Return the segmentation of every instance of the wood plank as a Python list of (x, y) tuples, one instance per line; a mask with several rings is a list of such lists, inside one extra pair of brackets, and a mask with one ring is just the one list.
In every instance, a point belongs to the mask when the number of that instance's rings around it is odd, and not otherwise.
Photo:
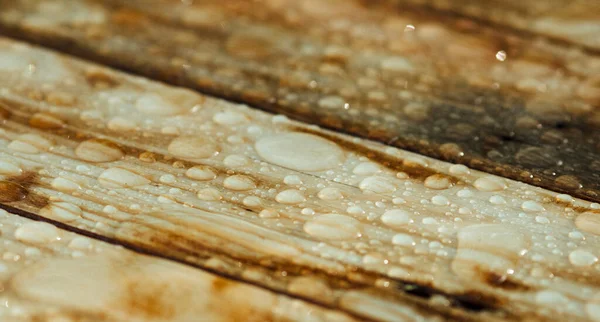
[(0, 97), (5, 117), (0, 134), (1, 203), (157, 255), (209, 269), (276, 291), (287, 293), (360, 317), (380, 321), (433, 319), (476, 320), (597, 320), (595, 296), (599, 293), (597, 256), (600, 234), (597, 222), (600, 205), (375, 143), (331, 132), (239, 105), (128, 75), (5, 39), (0, 44), (3, 71), (0, 75)]
[(48, 1), (4, 2), (0, 16), (0, 24), (4, 32), (151, 77), (203, 91), (336, 130), (372, 139), (416, 152), (594, 201), (600, 201), (599, 124), (599, 89), (600, 59), (598, 55), (515, 31), (498, 30), (493, 26), (416, 9), (400, 10), (391, 2), (327, 1), (265, 1), (259, 11), (251, 1), (198, 1), (192, 5), (173, 0), (139, 1)]
[(350, 322), (354, 320), (347, 316), (295, 299), (169, 261), (138, 254), (122, 248), (63, 230), (45, 222), (34, 221), (0, 210), (0, 249), (3, 260), (0, 264), (2, 287), (0, 319), (7, 322), (44, 321), (108, 321), (112, 322), (125, 321), (284, 321), (329, 321)]
[(423, 5), (440, 10), (456, 13), (481, 20), (491, 22), (501, 27), (506, 26), (519, 29), (523, 31), (543, 35), (586, 47), (597, 52), (600, 48), (600, 2), (592, 0), (560, 0), (546, 1), (488, 0), (484, 1), (464, 0), (455, 1), (441, 0), (390, 0), (398, 4), (401, 8), (406, 5)]

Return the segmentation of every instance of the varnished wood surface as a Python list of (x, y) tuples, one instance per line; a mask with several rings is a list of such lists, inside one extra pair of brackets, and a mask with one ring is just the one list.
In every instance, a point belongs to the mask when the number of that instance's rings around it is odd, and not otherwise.
[(128, 250), (60, 229), (48, 223), (31, 220), (0, 210), (0, 250), (2, 257), (0, 278), (2, 285), (0, 320), (8, 322), (64, 321), (98, 322), (177, 321), (257, 321), (329, 321), (350, 322), (354, 320), (342, 314), (255, 287), (210, 274), (187, 266), (156, 258), (137, 254)]
[(460, 320), (597, 320), (598, 266), (598, 204), (422, 156), (369, 141), (338, 134), (243, 106), (124, 74), (3, 38), (0, 43), (0, 88), (3, 121), (0, 136), (1, 201), (4, 206), (34, 214), (61, 225), (159, 256), (211, 271), (279, 293), (288, 294), (356, 318), (379, 321)]
[[(243, 1), (203, 1), (188, 5), (179, 1), (82, 1), (75, 3), (66, 0), (49, 2), (31, 0), (3, 3), (0, 23), (5, 33), (37, 42), (134, 72), (287, 115), (293, 118), (378, 141), (557, 191), (569, 193), (593, 201), (600, 201), (598, 118), (600, 59), (597, 54), (568, 42), (556, 42), (543, 33), (525, 26), (527, 33), (433, 12), (409, 6), (399, 10), (395, 2), (321, 1), (265, 1), (256, 3)], [(505, 13), (513, 3), (503, 3), (493, 7)], [(522, 6), (533, 9), (536, 2), (521, 2)]]
[(422, 5), (449, 13), (457, 13), (481, 21), (490, 22), (500, 27), (511, 27), (527, 33), (534, 33), (563, 41), (575, 45), (579, 45), (597, 52), (600, 48), (600, 3), (593, 0), (578, 0), (574, 1), (566, 0), (541, 1), (495, 0), (479, 1), (465, 0), (459, 1), (437, 0), (390, 0), (398, 5), (400, 10), (411, 5)]

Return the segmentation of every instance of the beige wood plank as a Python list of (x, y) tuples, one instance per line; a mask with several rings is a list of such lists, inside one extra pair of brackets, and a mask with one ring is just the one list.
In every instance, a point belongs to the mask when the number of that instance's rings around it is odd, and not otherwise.
[(559, 319), (596, 320), (599, 230), (596, 223), (600, 205), (385, 146), (373, 142), (341, 135), (235, 104), (113, 71), (3, 38), (0, 44), (0, 54), (6, 63), (0, 76), (0, 100), (5, 108), (0, 141), (2, 203), (135, 247), (300, 297), (365, 318), (382, 321), (436, 319), (536, 320)]
[(56, 0), (52, 1), (31, 0), (1, 3), (0, 28), (3, 32), (161, 80), (199, 90), (339, 131), (375, 140), (430, 156), (590, 200), (600, 202), (600, 129), (599, 90), (600, 58), (597, 54), (568, 43), (554, 41), (517, 30), (508, 30), (464, 18), (409, 7), (400, 9), (389, 1), (360, 1), (356, 0), (296, 1), (272, 0), (256, 3), (243, 0), (182, 2), (178, 0), (84, 1)]
[(2, 256), (0, 263), (0, 278), (2, 289), (0, 296), (0, 320), (8, 322), (27, 321), (95, 321), (126, 322), (145, 321), (333, 321), (345, 322), (355, 321), (348, 316), (250, 285), (228, 279), (180, 264), (135, 253), (125, 249), (60, 229), (46, 222), (34, 221), (0, 210), (0, 252)]

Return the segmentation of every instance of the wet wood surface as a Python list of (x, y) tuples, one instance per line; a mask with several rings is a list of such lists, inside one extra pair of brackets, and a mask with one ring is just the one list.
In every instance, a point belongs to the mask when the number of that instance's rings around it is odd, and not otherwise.
[(350, 322), (354, 320), (342, 314), (252, 286), (169, 261), (138, 254), (120, 247), (57, 228), (49, 223), (30, 220), (0, 209), (2, 269), (0, 276), (2, 285), (0, 320), (14, 322), (55, 321), (109, 322), (128, 321), (257, 321), (329, 321)]
[(69, 229), (159, 257), (169, 259), (296, 298), (354, 318), (377, 321), (462, 320), (512, 320), (545, 321), (550, 319), (599, 321), (598, 248), (600, 244), (599, 205), (584, 200), (369, 141), (335, 133), (241, 105), (126, 74), (4, 38), (0, 42), (0, 103), (3, 120), (0, 135), (0, 203), (9, 210), (41, 217)]
[(521, 1), (513, 0), (505, 1), (489, 0), (483, 1), (463, 0), (459, 1), (437, 0), (390, 0), (398, 5), (400, 10), (411, 5), (420, 5), (450, 13), (456, 13), (485, 22), (492, 23), (501, 28), (506, 27), (515, 28), (526, 33), (532, 33), (563, 41), (572, 45), (580, 45), (597, 53), (600, 48), (600, 3), (592, 0)]
[[(194, 3), (177, 1), (46, 1), (3, 2), (0, 20), (3, 32), (153, 78), (184, 86), (339, 131), (375, 140), (426, 155), (594, 201), (600, 201), (599, 123), (600, 59), (592, 44), (581, 45), (578, 40), (595, 41), (596, 37), (569, 37), (564, 41), (530, 26), (502, 28), (486, 23), (487, 16), (480, 17), (480, 22), (413, 6), (400, 6), (394, 1), (367, 2), (353, 1), (264, 1), (259, 3), (242, 1), (198, 1)], [(495, 4), (489, 13), (500, 12), (498, 17), (513, 16), (511, 12), (520, 12), (521, 17), (535, 16), (537, 4), (504, 2)], [(572, 1), (570, 8), (590, 8), (586, 12), (593, 17), (595, 5)], [(579, 19), (584, 30), (594, 30), (594, 22)], [(474, 4), (463, 8), (486, 6)]]

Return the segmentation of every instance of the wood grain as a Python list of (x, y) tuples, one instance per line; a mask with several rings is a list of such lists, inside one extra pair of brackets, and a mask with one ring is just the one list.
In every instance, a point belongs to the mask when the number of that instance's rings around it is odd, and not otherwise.
[(1, 273), (3, 306), (0, 310), (0, 320), (13, 322), (56, 321), (132, 321), (262, 321), (330, 321), (349, 322), (354, 320), (342, 314), (324, 309), (304, 302), (172, 262), (137, 254), (128, 250), (63, 230), (45, 222), (34, 221), (0, 210), (2, 267)]
[(243, 1), (202, 1), (189, 5), (175, 0), (135, 1), (31, 1), (3, 3), (0, 21), (3, 32), (153, 78), (188, 87), (336, 130), (371, 139), (434, 157), (594, 201), (600, 201), (598, 84), (600, 71), (600, 59), (596, 54), (568, 44), (548, 41), (547, 37), (496, 28), (485, 24), (411, 7), (400, 10), (391, 2), (330, 1), (263, 1), (257, 11), (254, 3)]
[(380, 321), (411, 320), (538, 320), (557, 319), (598, 320), (595, 297), (598, 292), (599, 205), (390, 147), (328, 131), (239, 105), (128, 75), (3, 38), (0, 44), (0, 56), (11, 64), (1, 65), (0, 84), (3, 121), (0, 136), (0, 163), (3, 204), (139, 250), (206, 269), (363, 318)]
[(400, 10), (407, 4), (412, 5), (423, 5), (450, 13), (456, 13), (483, 21), (490, 22), (501, 28), (506, 27), (515, 28), (527, 33), (532, 33), (564, 41), (573, 45), (580, 45), (597, 53), (600, 48), (600, 5), (597, 1), (585, 0), (570, 1), (566, 0), (542, 1), (499, 1), (495, 0), (481, 1), (464, 0), (460, 1), (436, 0), (391, 0), (399, 5)]

